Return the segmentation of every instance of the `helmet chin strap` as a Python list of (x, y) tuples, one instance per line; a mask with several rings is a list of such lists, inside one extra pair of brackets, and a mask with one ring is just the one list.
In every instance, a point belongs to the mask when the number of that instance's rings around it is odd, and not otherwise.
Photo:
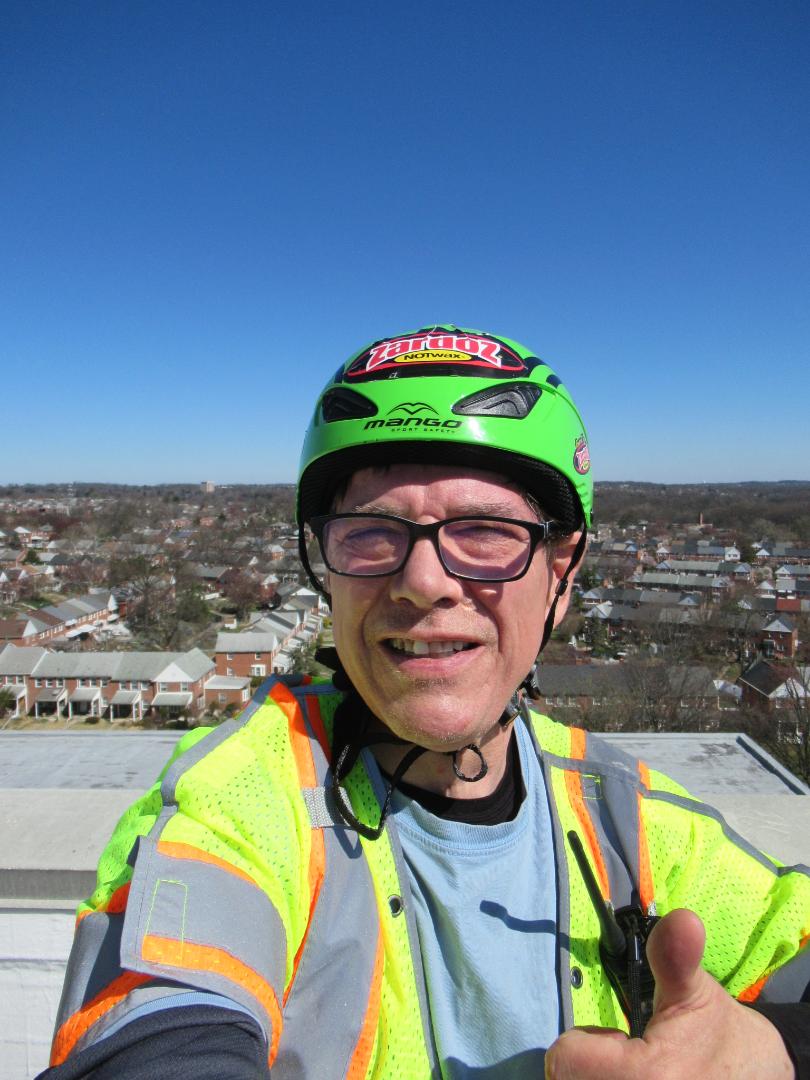
[[(488, 772), (488, 765), (480, 748), (476, 743), (471, 743), (454, 751), (448, 752), (447, 756), (451, 757), (453, 772), (458, 779), (466, 783), (475, 783), (484, 777)], [(470, 751), (476, 755), (479, 761), (479, 770), (473, 775), (469, 776), (464, 773), (461, 768), (458, 761), (458, 756), (465, 751)]]
[(583, 527), (570, 561), (558, 584), (546, 618), (543, 635), (538, 654), (543, 651), (551, 636), (555, 625), (555, 614), (558, 601), (567, 591), (569, 584), (569, 579), (582, 557), (587, 543), (587, 529)]
[[(412, 744), (391, 733), (376, 732), (345, 743), (341, 749), (333, 766), (327, 785), (337, 811), (344, 823), (366, 839), (377, 840), (382, 834), (390, 809), (393, 792), (413, 764), (424, 754), (432, 752), (428, 748)], [(362, 749), (378, 745), (410, 746), (398, 764), (388, 783), (378, 823), (375, 827), (367, 825), (357, 819), (342, 783), (353, 768)], [(487, 775), (490, 768), (478, 743), (471, 743), (452, 751), (435, 751), (451, 758), (454, 775), (464, 783), (476, 783)], [(520, 688), (514, 695), (499, 721), (502, 728), (507, 728), (521, 710), (523, 694)], [(478, 758), (479, 768), (474, 775), (464, 774), (458, 759), (464, 751), (470, 751)]]

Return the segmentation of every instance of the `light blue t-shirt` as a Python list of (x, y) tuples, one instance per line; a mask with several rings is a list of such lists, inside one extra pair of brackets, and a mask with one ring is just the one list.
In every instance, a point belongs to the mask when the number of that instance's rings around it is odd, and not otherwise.
[(542, 1077), (545, 1051), (560, 1033), (560, 1010), (556, 963), (557, 903), (551, 824), (544, 779), (527, 729), (519, 722), (515, 725), (521, 766), (527, 794), (514, 821), (493, 825), (476, 825), (442, 820), (397, 791), (394, 795), (392, 816), (399, 834), (410, 879), (433, 1030), (443, 1076), (448, 1080), (515, 1080)]

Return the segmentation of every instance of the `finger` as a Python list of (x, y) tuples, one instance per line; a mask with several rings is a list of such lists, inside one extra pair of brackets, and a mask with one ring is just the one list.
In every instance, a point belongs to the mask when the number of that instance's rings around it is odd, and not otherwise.
[(705, 946), (705, 931), (699, 916), (686, 909), (677, 909), (663, 918), (654, 928), (647, 945), (647, 957), (655, 979), (655, 1011), (698, 1003), (707, 993), (707, 975), (700, 966)]
[(643, 1051), (647, 1049), (640, 1040), (629, 1040), (624, 1033), (613, 1029), (571, 1029), (559, 1037), (545, 1055), (545, 1080), (630, 1080), (648, 1076), (643, 1060)]

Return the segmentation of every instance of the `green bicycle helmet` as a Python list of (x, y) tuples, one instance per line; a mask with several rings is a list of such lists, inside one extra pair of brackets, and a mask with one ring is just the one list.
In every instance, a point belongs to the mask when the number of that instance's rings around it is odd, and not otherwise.
[(455, 464), (498, 472), (524, 487), (567, 534), (591, 525), (593, 493), (587, 437), (582, 420), (561, 380), (546, 363), (514, 340), (444, 324), (372, 342), (343, 364), (322, 390), (305, 437), (299, 469), (297, 516), (304, 565), (309, 569), (303, 537), (303, 525), (314, 515), (329, 511), (336, 491), (352, 472), (368, 466), (402, 463)]

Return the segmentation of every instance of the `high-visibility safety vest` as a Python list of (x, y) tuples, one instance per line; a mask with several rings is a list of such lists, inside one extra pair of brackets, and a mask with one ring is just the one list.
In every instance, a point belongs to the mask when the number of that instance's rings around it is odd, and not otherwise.
[[(216, 729), (192, 731), (182, 739), (157, 784), (125, 812), (100, 860), (97, 889), (81, 907), (53, 1044), (52, 1064), (93, 1043), (141, 1005), (178, 994), (178, 984), (227, 996), (249, 1010), (263, 1025), (273, 1077), (421, 1078), (439, 1075), (406, 871), (395, 828), (389, 821), (380, 840), (367, 842), (342, 824), (325, 789), (333, 714), (341, 696), (329, 684), (270, 678), (239, 717)], [(620, 908), (636, 893), (645, 911), (690, 907), (702, 917), (708, 934), (704, 966), (738, 999), (798, 1000), (810, 976), (810, 869), (783, 867), (741, 841), (714, 810), (690, 798), (679, 785), (584, 732), (533, 714), (531, 727), (548, 790), (554, 833), (559, 900), (557, 945), (563, 1022), (627, 1028), (624, 1016), (599, 961), (597, 917), (564, 834), (577, 831), (605, 896)], [(367, 750), (344, 783), (358, 820), (377, 825), (383, 782)]]

